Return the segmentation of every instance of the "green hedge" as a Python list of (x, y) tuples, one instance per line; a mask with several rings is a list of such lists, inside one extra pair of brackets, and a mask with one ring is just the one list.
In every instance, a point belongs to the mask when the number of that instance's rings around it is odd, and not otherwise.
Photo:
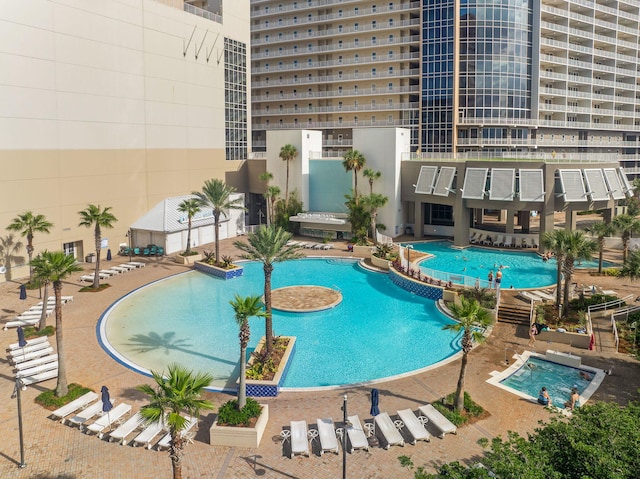
[(240, 425), (249, 426), (250, 420), (261, 415), (262, 408), (257, 401), (251, 398), (247, 398), (245, 407), (240, 410), (238, 408), (238, 404), (236, 398), (225, 403), (219, 408), (218, 419), (218, 425), (224, 425), (235, 426)]

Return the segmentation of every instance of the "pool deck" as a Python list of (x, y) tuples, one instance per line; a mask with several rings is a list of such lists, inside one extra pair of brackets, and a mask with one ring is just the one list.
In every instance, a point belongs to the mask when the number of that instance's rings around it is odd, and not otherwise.
[[(466, 389), (477, 402), (490, 412), (491, 416), (471, 426), (460, 428), (457, 435), (389, 450), (374, 448), (370, 452), (356, 451), (347, 458), (348, 478), (412, 478), (414, 471), (401, 467), (397, 458), (401, 455), (410, 456), (415, 465), (426, 465), (428, 470), (441, 463), (456, 460), (466, 463), (477, 460), (482, 451), (476, 440), (505, 434), (510, 430), (525, 434), (538, 426), (538, 420), (549, 418), (549, 412), (539, 406), (486, 383), (491, 371), (506, 369), (505, 358), (526, 349), (542, 352), (550, 348), (581, 355), (585, 364), (602, 369), (613, 368), (613, 374), (607, 377), (591, 399), (624, 403), (639, 396), (640, 368), (637, 362), (621, 354), (573, 349), (569, 346), (537, 342), (535, 347), (527, 348), (527, 329), (499, 323), (485, 343), (472, 352), (466, 377)], [(41, 391), (55, 387), (55, 379), (29, 387), (22, 394), (26, 468), (18, 470), (19, 450), (16, 401), (10, 399), (14, 384), (12, 366), (4, 359), (0, 365), (0, 393), (4, 406), (0, 411), (0, 433), (3, 438), (0, 461), (0, 478), (52, 477), (85, 478), (112, 478), (131, 477), (130, 471), (140, 478), (171, 478), (171, 466), (167, 453), (109, 443), (47, 418), (49, 413), (32, 401)], [(213, 420), (213, 412), (205, 412), (194, 442), (186, 447), (183, 465), (184, 478), (309, 478), (340, 477), (343, 456), (332, 454), (291, 459), (283, 455), (279, 432), (293, 420), (306, 420), (310, 425), (321, 417), (341, 418), (342, 395), (348, 394), (348, 412), (369, 420), (369, 386), (355, 386), (342, 389), (308, 392), (282, 392), (278, 398), (263, 399), (270, 407), (270, 419), (260, 447), (255, 449), (208, 446), (208, 430)], [(69, 380), (99, 390), (102, 385), (108, 385), (113, 398), (132, 404), (134, 412), (145, 403), (145, 397), (134, 388), (150, 380), (112, 360), (98, 345), (95, 329), (99, 316), (113, 302), (133, 289), (155, 280), (187, 270), (167, 258), (142, 259), (148, 266), (106, 280), (112, 287), (98, 293), (80, 293), (79, 273), (63, 286), (63, 295), (74, 295), (74, 301), (63, 306), (67, 375)], [(376, 384), (380, 392), (380, 409), (393, 414), (399, 409), (417, 407), (454, 391), (461, 362), (455, 361), (439, 368), (397, 380)], [(0, 283), (0, 324), (39, 302), (38, 291), (29, 291), (27, 300), (19, 301), (19, 282)], [(335, 243), (336, 247), (328, 252), (310, 251), (313, 256), (350, 256), (344, 243)], [(609, 278), (598, 278), (597, 284), (624, 292), (627, 282)], [(15, 329), (0, 333), (3, 348), (17, 341)], [(206, 393), (217, 407), (232, 396), (218, 393)], [(229, 239), (221, 243), (221, 254), (237, 256)], [(115, 257), (107, 266), (125, 262), (128, 258)], [(399, 343), (398, 361), (402, 357)]]

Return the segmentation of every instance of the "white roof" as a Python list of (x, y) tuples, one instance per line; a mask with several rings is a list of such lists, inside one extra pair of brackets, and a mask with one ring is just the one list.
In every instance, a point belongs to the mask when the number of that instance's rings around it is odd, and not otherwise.
[[(187, 195), (183, 196), (167, 198), (159, 203), (131, 225), (131, 229), (170, 233), (186, 230), (188, 227), (188, 219), (186, 214), (182, 213), (177, 210), (179, 204), (186, 199), (197, 198), (193, 195)], [(196, 228), (200, 226), (214, 224), (214, 219), (210, 208), (204, 208), (192, 218), (192, 228)], [(220, 220), (222, 223), (228, 219), (222, 214)]]

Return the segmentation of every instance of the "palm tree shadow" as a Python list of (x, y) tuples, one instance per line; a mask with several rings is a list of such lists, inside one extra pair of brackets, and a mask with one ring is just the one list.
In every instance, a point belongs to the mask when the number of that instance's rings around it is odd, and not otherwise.
[(12, 265), (20, 265), (24, 263), (24, 257), (17, 255), (18, 251), (23, 247), (23, 243), (19, 241), (15, 241), (15, 238), (13, 234), (9, 234), (5, 237), (0, 238), (0, 259), (3, 265), (6, 269), (5, 273), (4, 273), (6, 281), (12, 281)]
[(236, 366), (236, 361), (231, 361), (214, 356), (202, 353), (191, 348), (192, 344), (186, 339), (176, 338), (176, 332), (169, 331), (161, 335), (155, 332), (150, 332), (147, 334), (137, 334), (129, 338), (129, 342), (124, 345), (135, 349), (139, 352), (144, 353), (161, 348), (165, 350), (165, 354), (168, 355), (173, 351), (178, 351), (210, 360)]

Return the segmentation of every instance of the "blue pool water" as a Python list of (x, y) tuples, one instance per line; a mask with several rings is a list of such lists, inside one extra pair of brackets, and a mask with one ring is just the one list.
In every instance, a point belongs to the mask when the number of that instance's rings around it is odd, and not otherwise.
[[(580, 376), (581, 369), (570, 367), (535, 357), (529, 357), (525, 363), (513, 374), (500, 383), (504, 385), (537, 399), (541, 387), (546, 387), (554, 405), (560, 407), (569, 399), (572, 387), (576, 386), (581, 395), (591, 382)], [(593, 378), (594, 373), (590, 371), (583, 371)]]
[[(318, 285), (340, 290), (344, 300), (332, 309), (311, 313), (287, 313), (274, 310), (273, 322), (274, 334), (297, 336), (296, 352), (284, 385), (289, 388), (317, 387), (350, 384), (394, 376), (426, 367), (451, 356), (459, 351), (459, 337), (441, 328), (452, 321), (436, 310), (434, 302), (411, 294), (395, 286), (384, 274), (368, 272), (359, 267), (356, 261), (345, 259), (304, 259), (275, 264), (272, 280), (273, 289), (294, 285)], [(132, 367), (161, 371), (171, 362), (177, 362), (195, 370), (211, 372), (215, 378), (214, 387), (234, 389), (239, 367), (238, 328), (229, 302), (236, 292), (242, 296), (263, 293), (264, 280), (262, 263), (244, 263), (243, 277), (225, 281), (196, 271), (171, 277), (143, 288), (125, 297), (103, 316), (99, 327), (104, 345), (115, 357)], [(264, 332), (264, 319), (250, 318), (251, 336), (249, 347), (253, 349)]]
[[(419, 266), (440, 271), (486, 280), (489, 273), (492, 269), (495, 274), (501, 264), (503, 268), (502, 288), (508, 288), (512, 286), (516, 289), (538, 288), (555, 285), (557, 266), (555, 258), (545, 262), (535, 252), (495, 250), (497, 249), (470, 247), (462, 250), (451, 247), (451, 243), (446, 241), (438, 242), (428, 242), (412, 243), (414, 250), (431, 254), (436, 256), (421, 261)], [(579, 268), (597, 268), (597, 261), (590, 261), (575, 265)]]

